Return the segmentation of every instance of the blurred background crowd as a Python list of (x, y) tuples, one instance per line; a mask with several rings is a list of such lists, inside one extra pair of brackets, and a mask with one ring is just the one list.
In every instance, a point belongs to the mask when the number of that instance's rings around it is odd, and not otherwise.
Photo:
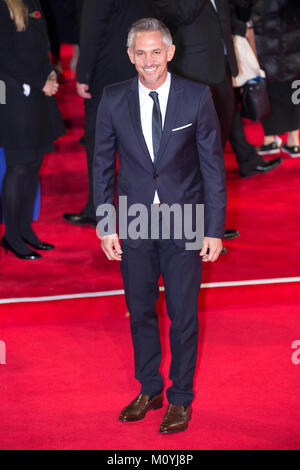
[[(87, 199), (77, 211), (62, 214), (65, 220), (73, 225), (96, 226), (93, 198), (93, 158), (97, 109), (105, 86), (133, 77), (137, 73), (127, 57), (126, 46), (128, 30), (133, 22), (143, 17), (155, 17), (164, 21), (171, 30), (176, 48), (175, 58), (170, 65), (170, 71), (181, 76), (210, 86), (221, 129), (223, 149), (229, 140), (237, 160), (240, 176), (247, 177), (272, 171), (282, 163), (282, 152), (293, 158), (300, 157), (299, 131), (300, 117), (299, 92), (300, 80), (300, 0), (18, 0), (0, 0), (0, 79), (6, 83), (10, 107), (0, 105), (0, 145), (5, 153), (6, 171), (2, 186), (1, 200), (5, 219), (5, 234), (1, 241), (3, 248), (22, 259), (36, 259), (42, 256), (37, 251), (54, 249), (53, 245), (40, 240), (30, 224), (38, 185), (38, 175), (44, 154), (53, 150), (53, 142), (64, 133), (64, 127), (54, 98), (60, 84), (66, 81), (61, 59), (61, 44), (73, 44), (73, 55), (70, 63), (71, 77), (79, 95), (85, 100), (85, 125), (81, 142), (86, 148), (89, 187)], [(252, 118), (261, 121), (264, 131), (264, 142), (256, 148), (247, 141), (242, 120), (247, 91), (259, 115)], [(244, 38), (264, 73), (247, 77), (246, 81), (237, 87), (233, 80), (241, 74), (241, 59), (236, 41), (237, 37)], [(226, 228), (224, 235), (225, 241), (240, 236), (237, 228)], [(286, 143), (278, 137), (288, 132)]]

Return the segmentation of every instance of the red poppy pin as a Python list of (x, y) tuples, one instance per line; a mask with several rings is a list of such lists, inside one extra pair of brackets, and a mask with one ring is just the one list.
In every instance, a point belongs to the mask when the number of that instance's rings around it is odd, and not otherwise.
[(31, 13), (28, 15), (32, 18), (39, 19), (43, 16), (42, 15), (40, 11), (35, 11)]

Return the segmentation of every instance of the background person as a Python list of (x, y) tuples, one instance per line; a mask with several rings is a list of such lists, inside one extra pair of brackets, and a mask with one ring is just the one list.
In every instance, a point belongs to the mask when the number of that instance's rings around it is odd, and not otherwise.
[(4, 81), (6, 85), (7, 105), (0, 105), (0, 147), (4, 147), (7, 167), (2, 186), (2, 203), (5, 220), (5, 234), (1, 242), (4, 249), (13, 253), (21, 259), (36, 259), (42, 257), (26, 245), (38, 250), (45, 250), (54, 249), (53, 245), (41, 242), (31, 227), (34, 206), (39, 180), (39, 170), (45, 153), (52, 151), (54, 140), (64, 133), (64, 128), (54, 96), (58, 89), (55, 70), (49, 61), (48, 52), (48, 36), (39, 1), (35, 0), (0, 0), (0, 79)]
[[(246, 23), (238, 19), (236, 8), (245, 8), (251, 6), (255, 0), (154, 0), (165, 22), (171, 26), (177, 50), (172, 67), (174, 72), (187, 78), (210, 85), (212, 92), (216, 109), (220, 122), (222, 137), (223, 149), (228, 139), (235, 153), (241, 176), (250, 176), (254, 174), (263, 174), (276, 168), (281, 162), (279, 158), (268, 161), (263, 160), (257, 153), (255, 148), (247, 142), (232, 84), (232, 76), (238, 75), (238, 68), (233, 44), (232, 35), (235, 34), (244, 36), (246, 32)], [(232, 230), (225, 234), (225, 238), (232, 238), (237, 235)]]
[(90, 225), (95, 226), (95, 210), (93, 202), (93, 166), (95, 131), (97, 111), (104, 87), (110, 84), (127, 79), (135, 75), (135, 69), (126, 58), (126, 43), (128, 31), (132, 23), (139, 18), (146, 16), (155, 16), (156, 9), (152, 0), (101, 0), (86, 0), (83, 6), (80, 31), (80, 56), (77, 68), (77, 89), (79, 94), (85, 101), (85, 139), (89, 186), (87, 201), (81, 212), (77, 213), (66, 213), (62, 216), (69, 222), (76, 225)]
[(300, 78), (300, 4), (298, 0), (258, 0), (252, 9), (252, 18), (255, 35), (256, 48), (261, 67), (266, 71), (268, 91), (272, 110), (272, 116), (262, 122), (265, 134), (263, 145), (258, 148), (258, 152), (263, 155), (271, 154), (280, 152), (280, 140), (277, 136), (288, 132), (287, 142), (282, 146), (282, 150), (292, 157), (300, 157), (299, 133), (300, 123), (300, 105), (292, 102), (292, 95), (295, 91), (292, 87), (293, 80)]

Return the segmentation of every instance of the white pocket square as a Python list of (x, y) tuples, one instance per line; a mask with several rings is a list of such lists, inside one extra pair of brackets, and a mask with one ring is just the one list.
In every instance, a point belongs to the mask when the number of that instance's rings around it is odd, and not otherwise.
[(179, 127), (174, 129), (172, 129), (172, 132), (178, 131), (189, 127), (192, 126), (192, 123), (190, 123), (184, 126)]

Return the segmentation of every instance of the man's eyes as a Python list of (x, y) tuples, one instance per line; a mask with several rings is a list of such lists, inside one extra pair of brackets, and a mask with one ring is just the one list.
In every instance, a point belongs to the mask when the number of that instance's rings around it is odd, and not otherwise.
[[(153, 51), (152, 54), (154, 55), (158, 55), (162, 52), (159, 50), (155, 51)], [(140, 51), (138, 51), (137, 54), (139, 56), (145, 55), (144, 52)]]

